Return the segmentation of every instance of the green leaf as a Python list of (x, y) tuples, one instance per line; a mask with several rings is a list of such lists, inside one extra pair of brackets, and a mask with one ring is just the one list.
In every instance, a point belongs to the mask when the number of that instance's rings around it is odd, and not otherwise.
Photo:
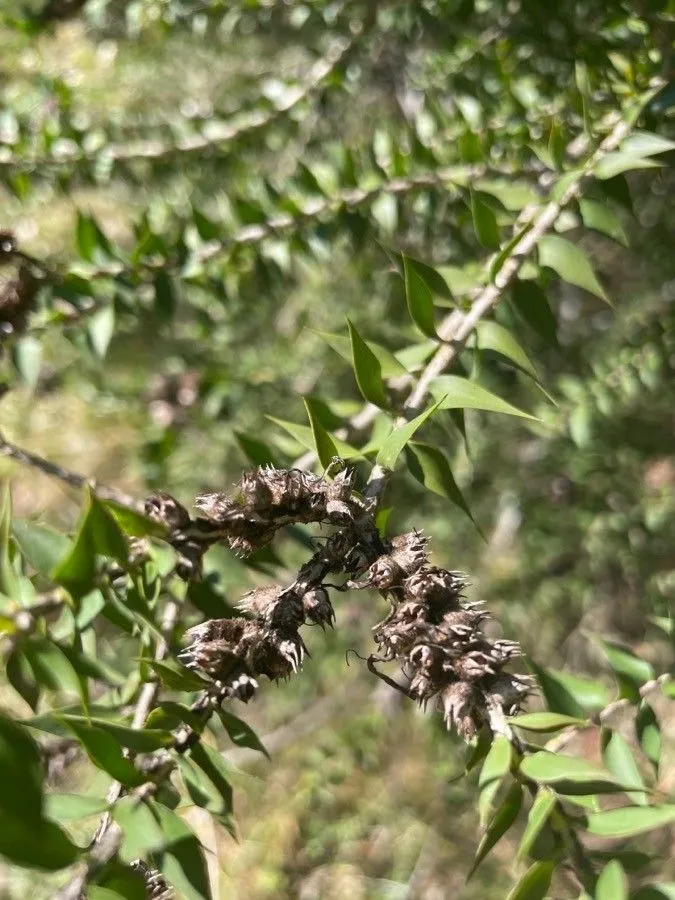
[(76, 248), (81, 258), (91, 263), (99, 263), (107, 261), (114, 257), (110, 243), (93, 216), (82, 212), (78, 210), (75, 236)]
[(675, 882), (670, 883), (652, 884), (643, 886), (635, 893), (631, 895), (631, 900), (675, 900)]
[(165, 876), (174, 888), (177, 895), (186, 900), (210, 900), (211, 896), (203, 852), (199, 842), (186, 823), (173, 811), (153, 800), (140, 801), (136, 798), (128, 796), (117, 801), (112, 811), (113, 817), (122, 830), (123, 840), (120, 852), (121, 858), (128, 862), (134, 859), (151, 857), (151, 861)]
[(232, 790), (229, 779), (230, 774), (225, 761), (221, 755), (216, 749), (201, 741), (189, 750), (189, 756), (202, 771), (213, 785), (222, 801), (222, 811), (229, 812), (232, 808)]
[(499, 735), (494, 738), (491, 747), (483, 764), (479, 778), (478, 785), (480, 792), (479, 806), (481, 825), (487, 821), (491, 811), (494, 798), (505, 775), (509, 772), (512, 759), (512, 749), (509, 741), (504, 735)]
[(522, 859), (527, 856), (547, 823), (557, 804), (556, 795), (549, 789), (540, 787), (528, 814), (528, 819), (517, 852), (517, 859)]
[(348, 324), (351, 343), (353, 365), (358, 386), (365, 399), (377, 406), (384, 408), (388, 406), (382, 379), (382, 368), (378, 359), (362, 338), (349, 319)]
[(336, 445), (331, 435), (323, 426), (316, 416), (312, 402), (307, 398), (303, 398), (304, 405), (309, 419), (315, 446), (319, 460), (324, 468), (328, 466), (332, 458), (339, 455), (337, 449)]
[(151, 712), (146, 721), (146, 727), (154, 729), (174, 730), (184, 723), (197, 732), (201, 732), (203, 728), (203, 721), (198, 714), (194, 712), (187, 706), (174, 701), (160, 701), (156, 707)]
[(621, 864), (618, 860), (614, 860), (606, 864), (599, 877), (596, 885), (595, 894), (595, 900), (628, 900), (628, 882), (625, 873)]
[(523, 791), (521, 786), (518, 782), (514, 782), (496, 811), (485, 832), (478, 846), (473, 863), (466, 880), (472, 876), (482, 861), (515, 821), (522, 806)]
[(110, 804), (105, 798), (99, 798), (82, 794), (55, 793), (45, 796), (45, 813), (50, 818), (62, 822), (69, 822), (95, 815), (99, 815), (107, 810)]
[(20, 586), (12, 565), (10, 554), (10, 539), (12, 520), (11, 496), (9, 481), (3, 478), (0, 482), (0, 593), (4, 595), (11, 600), (18, 601), (20, 596)]
[(578, 726), (583, 727), (588, 725), (588, 720), (568, 715), (552, 712), (536, 712), (509, 718), (508, 722), (513, 725), (525, 730), (542, 733), (558, 731), (571, 726)]
[(149, 728), (139, 729), (134, 729), (126, 725), (100, 718), (90, 718), (69, 714), (62, 714), (55, 717), (70, 726), (74, 725), (87, 727), (93, 726), (105, 732), (114, 738), (119, 744), (136, 752), (144, 753), (153, 751), (170, 746), (173, 742), (173, 737), (170, 731)]
[(406, 300), (410, 316), (423, 334), (431, 339), (437, 337), (435, 321), (433, 298), (431, 290), (424, 279), (412, 265), (404, 255), (403, 260)]
[(616, 151), (608, 154), (602, 157), (595, 165), (593, 172), (596, 178), (603, 181), (629, 171), (659, 167), (661, 164), (638, 154), (628, 152)]
[(15, 519), (12, 524), (12, 535), (24, 559), (39, 573), (45, 575), (50, 575), (61, 560), (65, 558), (72, 546), (71, 541), (63, 534), (50, 527), (25, 520)]
[(491, 207), (486, 204), (475, 191), (471, 190), (470, 197), (471, 211), (474, 229), (477, 238), (480, 244), (486, 248), (491, 250), (495, 250), (499, 249), (500, 243), (500, 234), (495, 214)]
[(546, 751), (540, 751), (525, 758), (519, 767), (523, 775), (540, 784), (553, 785), (559, 794), (589, 794), (639, 789), (641, 784), (618, 782), (611, 773), (580, 758), (566, 756)]
[(547, 343), (555, 348), (559, 347), (557, 335), (557, 322), (544, 292), (536, 282), (531, 280), (516, 280), (512, 288), (511, 297), (512, 302), (517, 311), (529, 326)]
[[(286, 431), (297, 441), (308, 450), (315, 450), (315, 445), (314, 436), (312, 430), (309, 426), (300, 425), (290, 422), (268, 415), (266, 418)], [(336, 437), (331, 436), (339, 456), (346, 459), (361, 455), (360, 451)]]
[(40, 821), (42, 806), (42, 761), (37, 745), (24, 728), (13, 720), (0, 714), (0, 772), (2, 772), (2, 791), (0, 791), (0, 811), (9, 816), (21, 818), (29, 825)]
[(155, 314), (160, 323), (165, 324), (171, 323), (175, 315), (178, 304), (176, 286), (173, 277), (163, 269), (155, 274), (154, 283), (154, 306)]
[(388, 469), (393, 469), (400, 454), (416, 432), (433, 413), (439, 408), (441, 401), (439, 400), (422, 413), (406, 424), (394, 429), (383, 442), (376, 458), (377, 464)]
[(646, 807), (637, 806), (608, 810), (593, 814), (588, 817), (587, 829), (589, 833), (602, 837), (613, 838), (628, 838), (658, 828), (667, 827), (675, 823), (675, 805), (665, 805)]
[(446, 301), (453, 301), (453, 295), (443, 275), (435, 268), (424, 262), (404, 254), (393, 251), (387, 251), (387, 254), (401, 275), (405, 280), (405, 266), (413, 271), (423, 280), (434, 295)]
[(585, 253), (579, 246), (557, 235), (545, 235), (538, 241), (539, 257), (539, 262), (542, 267), (548, 267), (554, 270), (561, 278), (569, 283), (580, 287), (609, 303), (609, 299), (597, 278)]
[(57, 871), (73, 864), (77, 859), (81, 851), (69, 838), (61, 828), (53, 822), (43, 819), (32, 821), (19, 814), (13, 815), (0, 808), (0, 854), (19, 866), (50, 871)]
[(233, 433), (242, 451), (248, 460), (255, 465), (271, 465), (276, 467), (278, 464), (276, 457), (271, 448), (263, 441), (259, 438), (254, 436), (245, 434), (235, 430)]
[(533, 416), (515, 407), (476, 383), (468, 379), (452, 375), (445, 375), (435, 378), (432, 382), (430, 388), (433, 395), (440, 398), (440, 409), (475, 409), (512, 415), (534, 420)]
[(509, 893), (506, 900), (542, 900), (547, 894), (555, 867), (555, 862), (535, 862)]
[(153, 670), (158, 676), (163, 684), (174, 690), (191, 692), (197, 690), (202, 690), (209, 685), (207, 682), (195, 673), (173, 661), (144, 660)]
[(38, 382), (41, 369), (43, 350), (42, 343), (30, 334), (18, 339), (12, 347), (12, 361), (23, 382), (31, 388), (35, 388)]
[(609, 696), (604, 686), (599, 682), (582, 678), (552, 669), (542, 668), (530, 660), (528, 664), (538, 680), (547, 704), (551, 711), (561, 713), (575, 717), (584, 718), (597, 712), (606, 706), (609, 701)]
[(529, 375), (537, 382), (539, 378), (536, 369), (527, 355), (510, 331), (493, 321), (483, 320), (478, 323), (476, 329), (477, 339), (477, 345), (480, 350), (489, 350), (504, 356)]
[(628, 237), (619, 219), (606, 203), (588, 198), (580, 198), (579, 205), (582, 220), (586, 228), (595, 230), (613, 239), (626, 248), (629, 244)]
[(657, 718), (653, 710), (649, 704), (643, 701), (639, 707), (635, 722), (635, 726), (637, 735), (644, 753), (653, 764), (658, 772), (661, 752), (661, 729)]
[(621, 148), (621, 152), (625, 152), (636, 156), (647, 157), (675, 150), (675, 141), (668, 139), (656, 134), (637, 130), (634, 130), (622, 143)]
[(454, 479), (448, 458), (444, 452), (434, 445), (411, 441), (405, 448), (408, 467), (413, 477), (429, 490), (446, 498), (458, 507), (476, 524), (468, 505)]
[[(380, 364), (382, 378), (387, 379), (407, 374), (407, 366), (387, 349), (381, 345), (371, 341), (365, 341), (367, 345)], [(336, 353), (351, 365), (353, 361), (352, 344), (349, 337), (319, 331), (315, 331), (319, 336), (334, 349)], [(431, 352), (437, 344), (433, 344)]]
[(108, 511), (125, 534), (135, 537), (143, 537), (150, 536), (162, 538), (166, 538), (168, 534), (168, 528), (135, 510), (106, 499), (106, 501), (100, 501), (104, 507)]
[[(631, 749), (619, 733), (603, 729), (601, 739), (603, 761), (608, 770), (622, 783), (644, 787), (644, 783)], [(644, 792), (633, 792), (629, 795), (635, 804), (644, 806), (648, 804), (648, 795)]]
[(651, 680), (655, 677), (655, 671), (649, 662), (637, 656), (629, 650), (611, 641), (604, 640), (592, 634), (591, 639), (601, 648), (609, 664), (614, 671), (632, 682), (638, 687)]
[(102, 360), (105, 358), (115, 327), (115, 312), (113, 304), (109, 304), (87, 319), (87, 332), (91, 346), (96, 356)]
[(94, 765), (125, 785), (133, 787), (143, 783), (145, 779), (135, 768), (129, 759), (124, 757), (119, 743), (111, 734), (101, 728), (88, 725), (85, 719), (75, 716), (68, 718), (62, 716), (61, 720), (78, 739)]
[(47, 638), (37, 637), (32, 637), (23, 648), (37, 682), (50, 690), (78, 696), (87, 708), (89, 702), (86, 679), (81, 677), (66, 654), (60, 646)]
[(231, 740), (236, 746), (249, 748), (260, 752), (269, 758), (267, 751), (253, 730), (243, 721), (237, 717), (223, 709), (219, 707), (218, 714)]
[(95, 496), (92, 492), (88, 490), (88, 499), (83, 519), (70, 553), (58, 566), (53, 575), (54, 580), (66, 587), (70, 592), (79, 597), (92, 590), (96, 567), (96, 558), (98, 554), (115, 559), (125, 566), (128, 560), (128, 547), (125, 537), (115, 519)]

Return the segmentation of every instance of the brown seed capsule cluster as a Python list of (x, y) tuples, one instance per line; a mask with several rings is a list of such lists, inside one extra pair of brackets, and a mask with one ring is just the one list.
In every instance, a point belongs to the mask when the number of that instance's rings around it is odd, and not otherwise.
[(244, 474), (231, 494), (205, 494), (195, 502), (205, 518), (192, 519), (186, 509), (169, 495), (160, 494), (146, 501), (148, 514), (164, 524), (179, 555), (179, 574), (186, 578), (197, 577), (203, 553), (213, 543), (220, 542), (245, 555), (265, 545), (282, 525), (300, 522), (326, 523), (335, 526), (334, 532), (322, 540), (289, 587), (273, 584), (250, 591), (239, 601), (240, 617), (207, 621), (186, 632), (187, 646), (179, 658), (214, 683), (213, 702), (232, 696), (247, 701), (255, 694), (261, 676), (277, 681), (298, 672), (307, 651), (299, 629), (304, 625), (333, 626), (334, 613), (326, 588), (328, 574), (347, 575), (346, 588), (379, 590), (392, 604), (391, 612), (373, 631), (379, 652), (368, 661), (375, 672), (375, 663), (398, 660), (410, 682), (405, 692), (422, 704), (437, 702), (443, 711), (448, 728), (454, 727), (469, 741), (485, 723), (491, 726), (516, 710), (532, 688), (528, 677), (506, 672), (505, 665), (522, 654), (518, 645), (512, 641), (487, 639), (480, 626), (487, 615), (480, 604), (470, 603), (462, 596), (466, 584), (462, 575), (430, 564), (426, 538), (416, 530), (383, 542), (374, 524), (373, 514), (353, 488), (351, 472), (339, 464), (332, 479), (292, 469), (259, 468)]
[[(39, 286), (39, 281), (27, 266), (21, 266), (16, 276), (0, 284), (0, 340), (12, 334), (20, 333), (25, 329), (29, 312), (33, 307)], [(0, 263), (3, 255), (0, 249)], [(0, 246), (2, 246), (2, 239), (0, 235)]]
[(196, 669), (211, 679), (222, 693), (246, 701), (250, 699), (258, 685), (258, 677), (263, 676), (275, 681), (288, 677), (299, 670), (306, 653), (306, 648), (298, 629), (305, 623), (333, 625), (334, 613), (326, 590), (320, 586), (312, 587), (302, 593), (295, 587), (285, 588), (275, 584), (250, 591), (240, 600), (239, 607), (247, 616), (228, 619), (210, 620), (187, 631), (188, 646), (179, 656), (186, 666)]
[(462, 595), (466, 583), (461, 574), (430, 565), (426, 551), (426, 541), (417, 531), (394, 538), (389, 552), (382, 555), (369, 566), (363, 579), (348, 583), (355, 588), (376, 587), (394, 600), (391, 612), (373, 631), (380, 654), (370, 662), (400, 661), (409, 681), (408, 694), (422, 704), (436, 699), (443, 711), (448, 728), (455, 727), (465, 740), (473, 738), (482, 725), (492, 723), (495, 710), (502, 716), (516, 711), (533, 686), (527, 677), (504, 672), (504, 665), (522, 654), (517, 643), (505, 640), (489, 641), (479, 626), (487, 616), (480, 604), (468, 603)]
[(363, 503), (353, 490), (351, 472), (343, 468), (330, 480), (296, 469), (277, 469), (267, 465), (245, 473), (230, 494), (211, 493), (198, 496), (194, 505), (203, 515), (192, 519), (186, 508), (167, 493), (159, 493), (146, 500), (146, 512), (149, 517), (165, 526), (170, 533), (168, 539), (179, 554), (178, 574), (187, 579), (200, 578), (202, 554), (214, 543), (224, 543), (238, 555), (247, 556), (267, 545), (280, 527), (295, 523), (325, 523), (341, 526), (349, 525), (363, 511)]

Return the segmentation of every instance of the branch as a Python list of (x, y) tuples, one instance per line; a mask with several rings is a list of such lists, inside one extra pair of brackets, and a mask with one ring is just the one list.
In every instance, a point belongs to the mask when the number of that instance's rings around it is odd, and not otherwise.
[(99, 497), (138, 512), (143, 513), (145, 506), (134, 498), (118, 489), (107, 487), (95, 480), (74, 472), (31, 452), (19, 447), (8, 440), (0, 433), (0, 457), (5, 457), (18, 463), (38, 470), (49, 477), (56, 479), (69, 486), (80, 489), (87, 486)]
[[(396, 380), (396, 389), (411, 388), (403, 407), (403, 414), (395, 424), (403, 424), (417, 414), (423, 406), (433, 380), (449, 368), (462, 350), (480, 322), (498, 305), (507, 289), (513, 284), (527, 257), (535, 248), (539, 240), (552, 229), (563, 210), (571, 201), (578, 198), (586, 184), (592, 179), (592, 169), (601, 158), (616, 149), (630, 132), (634, 124), (633, 120), (621, 119), (586, 163), (578, 175), (568, 186), (559, 200), (547, 203), (535, 217), (522, 225), (519, 238), (491, 284), (486, 285), (475, 298), (467, 313), (455, 310), (442, 320), (438, 328), (438, 335), (444, 342), (437, 350), (418, 378), (403, 376)], [(373, 422), (381, 410), (372, 404), (368, 404), (342, 428), (336, 431), (336, 436), (342, 440), (348, 440), (354, 432), (361, 432)], [(309, 451), (297, 460), (295, 466), (308, 469), (317, 459), (315, 451)], [(579, 141), (580, 149), (586, 146), (585, 141)]]

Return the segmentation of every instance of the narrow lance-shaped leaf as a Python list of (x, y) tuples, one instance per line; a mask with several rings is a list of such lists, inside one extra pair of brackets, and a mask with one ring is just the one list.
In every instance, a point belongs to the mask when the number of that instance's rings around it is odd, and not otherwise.
[(243, 721), (237, 717), (221, 708), (218, 712), (220, 718), (230, 738), (235, 745), (240, 747), (244, 747), (256, 750), (268, 756), (267, 751), (262, 743), (253, 730)]
[(522, 859), (527, 856), (547, 823), (555, 808), (557, 803), (556, 795), (550, 789), (540, 787), (528, 814), (528, 820), (517, 851), (517, 858)]
[(447, 456), (441, 449), (433, 445), (419, 442), (412, 441), (405, 447), (408, 467), (413, 477), (428, 489), (446, 498), (461, 509), (471, 520), (476, 525), (474, 518), (466, 501), (455, 481)]
[(595, 230), (613, 239), (625, 247), (629, 244), (627, 235), (618, 217), (608, 204), (591, 198), (581, 198), (578, 203), (583, 223), (586, 228)]
[(522, 806), (523, 790), (519, 782), (514, 782), (496, 811), (486, 830), (480, 842), (470, 871), (467, 877), (468, 880), (495, 845), (508, 830), (515, 821)]
[(603, 837), (612, 838), (623, 838), (630, 837), (659, 828), (667, 827), (675, 823), (675, 805), (664, 804), (659, 806), (643, 807), (628, 807), (603, 811), (589, 816), (587, 830), (592, 834)]
[(388, 405), (385, 393), (380, 362), (360, 335), (349, 319), (348, 324), (352, 349), (352, 358), (357, 384), (364, 398), (375, 405), (383, 408)]
[(324, 427), (316, 416), (311, 400), (304, 398), (303, 400), (310, 423), (318, 458), (324, 468), (328, 466), (332, 458), (338, 455), (337, 447), (332, 437)]
[[(608, 729), (603, 729), (601, 734), (602, 756), (606, 767), (621, 783), (644, 787), (644, 783), (631, 749), (621, 735)], [(648, 799), (646, 792), (635, 791), (630, 794), (630, 798), (638, 805), (647, 805)]]
[(431, 393), (437, 397), (441, 397), (440, 409), (474, 409), (513, 415), (534, 420), (533, 416), (510, 404), (480, 385), (468, 379), (452, 375), (443, 375), (433, 380), (431, 384)]
[(584, 251), (579, 247), (568, 240), (557, 235), (544, 235), (538, 243), (540, 265), (553, 269), (561, 278), (569, 283), (582, 288), (609, 303), (609, 300), (592, 267)]
[(498, 735), (494, 740), (481, 770), (478, 786), (480, 791), (479, 806), (480, 819), (482, 824), (486, 823), (492, 808), (492, 804), (501, 782), (510, 769), (512, 757), (512, 749), (509, 741), (504, 735)]
[[(407, 374), (407, 369), (405, 364), (399, 361), (396, 356), (383, 346), (372, 341), (364, 341), (380, 363), (382, 377), (386, 379)], [(341, 357), (346, 361), (351, 364), (353, 360), (352, 343), (348, 336), (317, 331), (316, 333)], [(429, 352), (433, 351), (434, 344)]]
[(603, 684), (597, 681), (582, 678), (552, 669), (540, 667), (531, 660), (527, 663), (537, 678), (550, 711), (582, 718), (597, 712), (609, 703), (609, 695)]
[(536, 282), (531, 280), (517, 280), (512, 287), (511, 300), (518, 313), (533, 330), (547, 343), (554, 347), (558, 348), (557, 329), (557, 322), (544, 292)]
[(572, 716), (553, 712), (536, 712), (524, 714), (516, 717), (509, 718), (509, 723), (525, 730), (541, 733), (554, 732), (572, 726), (578, 726), (583, 727), (588, 725), (588, 721), (582, 718)]
[(542, 900), (547, 895), (555, 867), (555, 862), (536, 862), (528, 870), (509, 893), (506, 900)]
[(595, 900), (628, 900), (628, 881), (621, 863), (617, 860), (612, 860), (605, 866), (600, 875), (597, 882), (595, 892)]
[(400, 454), (416, 432), (424, 423), (439, 407), (442, 401), (439, 400), (422, 413), (406, 424), (394, 429), (382, 444), (376, 459), (378, 465), (388, 469), (393, 469)]
[(20, 592), (18, 580), (11, 563), (10, 554), (11, 512), (11, 494), (8, 480), (4, 479), (0, 482), (0, 593), (4, 594), (9, 600), (17, 600)]
[(504, 356), (537, 381), (539, 380), (537, 372), (533, 364), (512, 333), (507, 329), (493, 321), (484, 320), (478, 323), (476, 330), (478, 347), (482, 350), (489, 350)]
[(410, 316), (423, 334), (428, 337), (433, 338), (437, 336), (432, 292), (426, 282), (416, 269), (410, 265), (405, 255), (403, 259), (406, 300)]
[(541, 751), (525, 757), (519, 769), (526, 777), (541, 784), (554, 786), (558, 793), (569, 794), (591, 794), (601, 792), (610, 792), (639, 789), (643, 785), (632, 783), (621, 783), (610, 772), (583, 759), (545, 751)]
[(499, 248), (500, 244), (500, 236), (495, 213), (488, 204), (484, 202), (481, 198), (475, 191), (471, 191), (471, 210), (475, 234), (480, 244), (490, 250), (495, 250)]

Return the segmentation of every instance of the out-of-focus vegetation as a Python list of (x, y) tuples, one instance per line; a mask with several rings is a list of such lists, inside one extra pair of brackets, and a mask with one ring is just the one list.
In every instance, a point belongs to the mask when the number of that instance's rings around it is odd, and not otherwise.
[[(371, 630), (390, 607), (376, 591), (335, 593), (336, 630), (305, 629), (310, 658), (288, 683), (263, 684), (251, 705), (225, 704), (257, 732), (271, 759), (253, 751), (254, 738), (213, 725), (202, 741), (223, 754), (234, 800), (191, 762), (151, 802), (186, 822), (202, 844), (213, 898), (502, 898), (567, 897), (629, 897), (672, 897), (673, 688), (662, 676), (672, 670), (675, 590), (675, 269), (672, 197), (675, 7), (672, 2), (438, 0), (419, 3), (244, 2), (9, 0), (0, 14), (0, 365), (5, 392), (0, 401), (2, 438), (137, 499), (164, 489), (189, 506), (198, 493), (229, 490), (245, 468), (268, 461), (323, 470), (327, 447), (351, 454), (361, 487), (399, 414), (411, 391), (439, 344), (436, 327), (447, 340), (492, 283), (500, 294), (452, 359), (452, 373), (492, 395), (438, 411), (416, 436), (444, 460), (435, 480), (423, 475), (413, 446), (401, 456), (386, 495), (387, 535), (424, 527), (436, 564), (469, 573), (471, 599), (485, 599), (494, 617), (488, 628), (520, 643), (543, 690), (527, 707), (601, 722), (548, 735), (519, 731), (525, 758), (541, 745), (610, 770), (612, 794), (588, 774), (577, 795), (539, 785), (536, 804), (553, 795), (558, 805), (532, 841), (529, 792), (516, 821), (467, 882), (478, 843), (519, 782), (501, 770), (496, 793), (480, 766), (491, 736), (469, 748), (447, 732), (432, 702), (424, 712), (372, 675), (358, 656), (373, 652)], [(3, 658), (0, 806), (0, 836), (0, 897), (54, 897), (79, 872), (91, 842), (119, 767), (54, 710), (130, 725), (164, 630), (172, 660), (189, 625), (230, 614), (241, 593), (270, 581), (289, 584), (310, 553), (303, 524), (246, 560), (217, 545), (208, 552), (201, 587), (174, 577), (172, 548), (157, 540), (142, 574), (118, 547), (147, 526), (96, 506), (100, 530), (78, 527), (82, 495), (8, 452), (11, 495), (0, 517), (0, 624)], [(146, 820), (116, 814), (130, 836), (120, 858), (145, 857), (173, 881), (179, 896), (209, 897), (191, 833), (171, 833), (188, 857), (149, 839)], [(381, 412), (359, 419), (366, 398), (372, 399), (344, 320), (376, 348), (387, 391)], [(143, 881), (111, 858), (84, 889), (91, 898), (144, 897)], [(508, 283), (501, 283), (517, 239), (581, 180)], [(16, 821), (42, 791), (48, 796), (26, 842), (52, 848), (43, 854), (25, 848)], [(31, 755), (35, 739), (49, 760), (47, 782), (26, 774), (13, 754)], [(621, 837), (593, 825), (601, 809), (630, 804)], [(170, 676), (158, 699), (190, 705), (195, 693), (175, 692)], [(156, 711), (148, 726), (167, 735), (179, 721)], [(43, 615), (29, 612), (56, 588), (58, 605)], [(74, 563), (67, 537), (92, 542)], [(431, 395), (448, 398), (459, 385), (440, 381)], [(654, 816), (633, 827), (632, 810)], [(617, 145), (597, 149), (625, 126)], [(46, 833), (55, 820), (70, 837)], [(177, 622), (162, 618), (178, 602)]]

